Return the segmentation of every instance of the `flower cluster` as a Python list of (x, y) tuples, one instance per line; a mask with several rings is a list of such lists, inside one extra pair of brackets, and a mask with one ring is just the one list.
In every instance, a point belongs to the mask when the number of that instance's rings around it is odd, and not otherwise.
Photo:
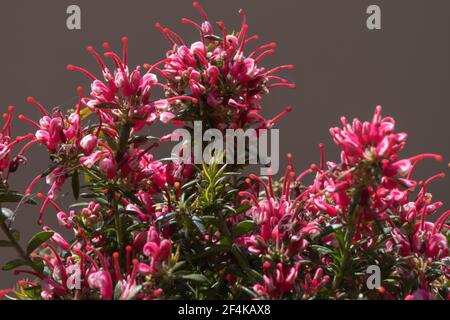
[[(78, 104), (66, 111), (46, 108), (31, 97), (26, 100), (43, 114), (37, 122), (19, 114), (20, 120), (33, 127), (33, 133), (17, 137), (12, 136), (13, 107), (3, 116), (5, 123), (0, 132), (0, 227), (6, 238), (0, 246), (15, 249), (19, 257), (5, 264), (2, 269), (21, 277), (14, 287), (0, 291), (0, 298), (57, 300), (78, 299), (128, 300), (173, 299), (450, 299), (450, 266), (448, 242), (450, 210), (440, 214), (443, 203), (432, 199), (428, 185), (445, 174), (438, 174), (424, 181), (413, 179), (414, 169), (425, 159), (443, 160), (441, 156), (429, 153), (400, 159), (400, 153), (406, 142), (406, 133), (395, 133), (395, 120), (382, 116), (378, 106), (371, 122), (342, 120), (343, 127), (329, 130), (341, 153), (339, 162), (325, 162), (324, 146), (320, 144), (320, 163), (298, 172), (291, 155), (284, 176), (278, 180), (272, 177), (244, 176), (243, 168), (221, 164), (222, 154), (215, 154), (211, 162), (197, 166), (182, 160), (183, 148), (179, 158), (156, 159), (152, 150), (169, 140), (170, 134), (159, 138), (144, 134), (157, 120), (191, 129), (192, 121), (201, 121), (204, 127), (221, 129), (268, 129), (292, 108), (287, 108), (270, 121), (261, 116), (262, 97), (275, 87), (295, 87), (288, 80), (275, 74), (280, 70), (293, 68), (290, 64), (266, 70), (261, 64), (263, 58), (274, 53), (275, 43), (261, 46), (247, 54), (245, 50), (258, 36), (249, 36), (246, 16), (241, 9), (242, 25), (238, 32), (228, 32), (222, 22), (217, 23), (220, 33), (216, 34), (204, 10), (195, 2), (204, 20), (201, 24), (188, 19), (181, 20), (199, 31), (201, 40), (188, 46), (173, 30), (156, 25), (173, 47), (162, 61), (129, 69), (128, 63), (128, 38), (122, 38), (123, 52), (119, 55), (105, 42), (103, 57), (91, 45), (86, 49), (97, 61), (102, 73), (101, 79), (81, 67), (70, 65), (66, 69), (83, 73), (90, 81), (90, 92), (86, 97), (81, 87), (77, 88)], [(40, 145), (50, 157), (49, 168), (33, 179), (23, 193), (11, 189), (8, 180), (27, 160), (25, 156), (33, 145)], [(19, 232), (13, 226), (16, 213), (7, 207), (11, 202), (20, 206), (41, 204), (37, 216), (40, 231), (31, 238), (25, 249), (19, 244)], [(67, 208), (60, 204), (60, 195), (70, 187), (74, 202)], [(371, 286), (367, 269), (380, 269), (379, 282)], [(50, 227), (52, 218), (58, 222), (62, 232)], [(307, 175), (312, 176), (312, 183), (304, 183)], [(42, 180), (49, 185), (43, 192)], [(20, 150), (14, 148), (24, 142)]]
[[(399, 160), (398, 155), (406, 140), (406, 133), (394, 133), (394, 119), (381, 117), (381, 108), (377, 107), (373, 120), (362, 124), (356, 119), (351, 126), (343, 119), (344, 129), (336, 128), (330, 130), (336, 143), (342, 150), (341, 163), (324, 163), (323, 153), (320, 166), (314, 165), (306, 171), (297, 176), (292, 165), (288, 166), (280, 192), (276, 194), (270, 178), (269, 185), (254, 175), (249, 178), (263, 187), (262, 198), (249, 180), (248, 183), (252, 192), (244, 191), (240, 193), (252, 206), (246, 214), (260, 226), (259, 232), (244, 237), (244, 241), (250, 252), (263, 258), (264, 284), (256, 284), (253, 289), (262, 297), (274, 298), (289, 297), (303, 298), (318, 294), (324, 298), (330, 298), (330, 292), (356, 298), (362, 294), (370, 296), (370, 291), (366, 284), (367, 276), (355, 277), (355, 272), (365, 273), (367, 266), (373, 265), (389, 271), (389, 279), (384, 279), (381, 297), (406, 297), (408, 288), (402, 281), (434, 297), (438, 290), (447, 290), (447, 279), (450, 275), (447, 264), (449, 253), (445, 221), (450, 217), (450, 211), (446, 211), (432, 223), (426, 220), (427, 216), (434, 215), (443, 204), (439, 202), (432, 202), (430, 194), (426, 193), (427, 185), (436, 178), (442, 178), (445, 174), (438, 174), (424, 182), (411, 179), (413, 172), (418, 163), (425, 158), (443, 159), (440, 155), (426, 154)], [(315, 174), (313, 184), (304, 187), (300, 182), (306, 174)], [(421, 187), (418, 193), (413, 193), (417, 184)], [(436, 280), (435, 272), (443, 277)], [(290, 280), (293, 273), (297, 281)], [(393, 280), (400, 275), (403, 280)], [(334, 283), (330, 281), (334, 274)]]
[(228, 32), (223, 22), (216, 23), (221, 32), (215, 35), (213, 26), (203, 9), (195, 1), (194, 6), (199, 10), (204, 20), (201, 25), (187, 18), (181, 19), (183, 23), (189, 24), (199, 31), (201, 39), (189, 45), (184, 42), (180, 36), (173, 31), (158, 24), (156, 25), (172, 45), (172, 49), (167, 54), (167, 58), (161, 62), (163, 66), (160, 70), (157, 65), (149, 66), (150, 69), (157, 70), (168, 82), (167, 96), (189, 94), (198, 100), (194, 103), (181, 104), (177, 100), (171, 104), (171, 108), (177, 116), (178, 121), (190, 121), (202, 119), (210, 127), (222, 129), (231, 128), (245, 128), (251, 126), (258, 128), (270, 128), (278, 119), (291, 110), (290, 106), (273, 119), (267, 120), (260, 115), (262, 95), (267, 94), (271, 88), (282, 87), (295, 88), (294, 84), (275, 74), (280, 71), (293, 69), (293, 65), (283, 65), (269, 70), (259, 65), (263, 58), (275, 53), (276, 43), (271, 43), (260, 46), (249, 53), (245, 53), (245, 49), (248, 43), (258, 39), (258, 35), (248, 36), (248, 27), (244, 10), (239, 10), (242, 17), (242, 25), (239, 32)]

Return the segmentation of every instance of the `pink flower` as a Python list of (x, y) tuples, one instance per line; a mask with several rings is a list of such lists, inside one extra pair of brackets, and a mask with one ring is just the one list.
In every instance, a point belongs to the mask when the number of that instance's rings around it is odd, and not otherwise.
[(113, 284), (110, 273), (106, 271), (98, 271), (90, 274), (89, 275), (87, 279), (89, 287), (95, 289), (99, 289), (101, 297), (104, 300), (111, 300), (113, 297)]

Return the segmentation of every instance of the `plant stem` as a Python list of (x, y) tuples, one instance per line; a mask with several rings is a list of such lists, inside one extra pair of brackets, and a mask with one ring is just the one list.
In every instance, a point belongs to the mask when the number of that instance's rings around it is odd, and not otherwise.
[[(30, 258), (29, 256), (17, 241), (9, 228), (6, 223), (6, 220), (0, 220), (0, 228), (7, 237), (9, 241), (14, 248), (18, 254), (26, 263), (29, 266), (37, 273), (41, 273)], [(0, 203), (0, 213), (2, 209), (1, 204)]]

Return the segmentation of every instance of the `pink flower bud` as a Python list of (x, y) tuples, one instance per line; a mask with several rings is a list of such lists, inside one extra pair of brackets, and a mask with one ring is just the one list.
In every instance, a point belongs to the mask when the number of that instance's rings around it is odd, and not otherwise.
[(108, 158), (104, 158), (104, 159), (100, 161), (99, 166), (100, 170), (104, 173), (105, 173), (108, 179), (112, 179), (115, 177), (116, 173), (116, 167), (115, 163), (112, 159)]
[(94, 149), (97, 145), (98, 140), (97, 136), (90, 134), (83, 137), (83, 138), (80, 142), (80, 146), (82, 149), (85, 155), (90, 155)]

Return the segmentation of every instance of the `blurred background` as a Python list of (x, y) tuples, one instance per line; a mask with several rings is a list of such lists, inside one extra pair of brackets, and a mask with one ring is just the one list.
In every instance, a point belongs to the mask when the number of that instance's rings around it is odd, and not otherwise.
[[(328, 132), (330, 127), (340, 125), (340, 116), (370, 120), (376, 105), (383, 105), (383, 114), (393, 116), (397, 121), (397, 129), (408, 133), (409, 141), (403, 153), (404, 157), (425, 152), (443, 154), (443, 163), (424, 162), (417, 168), (416, 177), (422, 179), (439, 172), (448, 172), (450, 125), (450, 0), (348, 0), (344, 1), (322, 0), (230, 0), (224, 1), (202, 0), (201, 4), (207, 12), (211, 21), (223, 20), (229, 30), (240, 28), (239, 8), (246, 9), (251, 34), (260, 34), (259, 44), (275, 41), (278, 45), (277, 54), (264, 59), (264, 64), (270, 67), (282, 64), (295, 64), (297, 69), (283, 74), (298, 85), (296, 90), (276, 88), (265, 98), (263, 114), (267, 117), (275, 116), (287, 105), (293, 105), (293, 112), (276, 124), (280, 131), (281, 153), (280, 169), (286, 165), (285, 153), (293, 153), (297, 170), (307, 168), (311, 163), (319, 161), (319, 142), (325, 143), (327, 160), (338, 160), (339, 153)], [(200, 20), (199, 14), (192, 6), (192, 0), (134, 0), (122, 1), (100, 0), (57, 0), (2, 0), (0, 6), (0, 109), (5, 113), (8, 105), (15, 105), (17, 112), (37, 120), (40, 114), (25, 101), (28, 96), (33, 96), (50, 110), (55, 107), (63, 109), (73, 107), (77, 100), (75, 88), (81, 84), (89, 94), (89, 81), (80, 74), (66, 71), (66, 64), (80, 65), (100, 76), (100, 72), (94, 60), (85, 50), (89, 44), (100, 50), (102, 42), (109, 41), (114, 50), (121, 50), (121, 36), (129, 36), (130, 66), (159, 61), (171, 46), (153, 26), (158, 22), (175, 30), (188, 42), (198, 40), (198, 33), (192, 28), (180, 23), (182, 17)], [(33, 178), (44, 171), (49, 163), (48, 157), (37, 145), (28, 152), (28, 165), (22, 167), (11, 179), (12, 188), (23, 192)], [(37, 230), (39, 206), (20, 206), (14, 226), (22, 232), (23, 245)], [(81, 8), (81, 30), (68, 30), (66, 26), (66, 8), (74, 3)], [(429, 190), (434, 194), (434, 199), (449, 203), (450, 178), (433, 182)], [(381, 9), (381, 30), (368, 30), (366, 9), (370, 5), (378, 5)], [(12, 286), (17, 279), (12, 272), (0, 272), (0, 289)], [(23, 122), (17, 121), (13, 125), (14, 135), (20, 135), (35, 129)], [(0, 265), (15, 257), (15, 251), (3, 247), (0, 253)], [(147, 130), (150, 135), (160, 136), (172, 130), (168, 127), (156, 126)], [(54, 213), (49, 209), (44, 220), (45, 225), (56, 226)], [(41, 183), (33, 191), (45, 193), (48, 187)], [(62, 204), (70, 202), (70, 196), (59, 199)], [(160, 157), (168, 157), (168, 150), (162, 149)]]

